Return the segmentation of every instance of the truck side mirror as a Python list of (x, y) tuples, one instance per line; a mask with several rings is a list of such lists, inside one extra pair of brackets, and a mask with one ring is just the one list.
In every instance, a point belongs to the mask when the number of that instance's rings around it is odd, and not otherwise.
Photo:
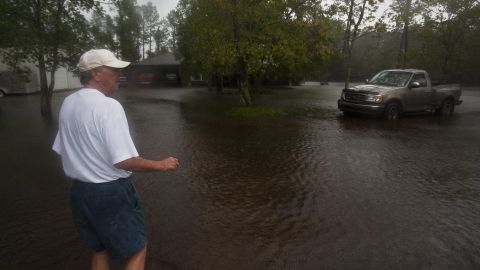
[(412, 82), (410, 85), (410, 88), (419, 88), (420, 87), (420, 83), (415, 81), (416, 82)]

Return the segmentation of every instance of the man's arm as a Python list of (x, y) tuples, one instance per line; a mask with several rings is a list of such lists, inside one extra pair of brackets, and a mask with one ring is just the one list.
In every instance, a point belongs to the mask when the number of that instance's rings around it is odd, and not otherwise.
[(173, 170), (177, 168), (179, 164), (177, 159), (173, 157), (169, 157), (162, 160), (151, 160), (145, 159), (141, 157), (135, 157), (120, 162), (113, 165), (117, 168), (129, 171), (145, 172), (146, 171), (162, 171)]

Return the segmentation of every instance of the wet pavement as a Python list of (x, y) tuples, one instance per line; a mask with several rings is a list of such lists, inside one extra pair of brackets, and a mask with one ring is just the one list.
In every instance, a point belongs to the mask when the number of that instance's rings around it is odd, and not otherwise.
[[(480, 269), (480, 90), (468, 89), (463, 94), (464, 102), (448, 120), (427, 114), (405, 117), (395, 123), (364, 117), (345, 117), (335, 108), (341, 85), (326, 86), (312, 85), (277, 90), (255, 97), (256, 105), (282, 110), (286, 114), (275, 117), (239, 117), (230, 113), (239, 100), (236, 94), (217, 95), (204, 89), (154, 89), (120, 90), (115, 96), (124, 106), (134, 140), (140, 153), (147, 158), (160, 158), (171, 155), (178, 157), (182, 164), (178, 171), (165, 173), (135, 173), (135, 184), (145, 206), (149, 240), (147, 269), (193, 269), (206, 270), (287, 269)], [(56, 131), (58, 110), (62, 101), (70, 92), (54, 94), (54, 119), (48, 120), (39, 116), (39, 95), (0, 98), (0, 203), (0, 269), (88, 269), (89, 253), (73, 227), (68, 206), (68, 180), (64, 177), (59, 158), (50, 150)]]

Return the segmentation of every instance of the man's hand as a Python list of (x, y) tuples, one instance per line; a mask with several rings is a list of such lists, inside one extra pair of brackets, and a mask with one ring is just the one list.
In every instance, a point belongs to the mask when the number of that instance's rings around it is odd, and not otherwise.
[(157, 161), (157, 170), (161, 171), (172, 170), (176, 169), (179, 165), (178, 159), (173, 157), (169, 157), (160, 161)]
[(148, 160), (141, 157), (135, 157), (120, 162), (113, 165), (117, 168), (129, 171), (163, 171), (172, 170), (176, 169), (179, 165), (178, 159), (171, 157), (166, 158), (162, 160)]

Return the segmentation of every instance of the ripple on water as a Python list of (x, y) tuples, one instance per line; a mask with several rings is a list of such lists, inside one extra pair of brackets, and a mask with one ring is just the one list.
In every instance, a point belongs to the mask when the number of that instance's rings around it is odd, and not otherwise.
[[(479, 140), (478, 117), (473, 106), (470, 112), (446, 121), (428, 116), (406, 117), (394, 123), (365, 117), (345, 117), (335, 109), (339, 90), (309, 89), (284, 90), (278, 95), (258, 97), (258, 104), (283, 109), (288, 115), (272, 119), (233, 119), (228, 113), (232, 106), (238, 106), (238, 96), (232, 95), (218, 96), (205, 90), (170, 89), (166, 90), (142, 90), (120, 93), (139, 151), (147, 157), (155, 158), (171, 155), (179, 157), (182, 165), (178, 171), (166, 173), (136, 174), (135, 181), (145, 203), (149, 232), (149, 268), (166, 267), (184, 269), (476, 269), (479, 264), (480, 218)], [(5, 219), (0, 225), (5, 233), (1, 238), (0, 268), (10, 266), (5, 262), (11, 258), (14, 265), (38, 265), (38, 269), (60, 264), (66, 269), (82, 269), (88, 255), (72, 226), (65, 208), (66, 200), (52, 195), (52, 189), (58, 187), (51, 165), (59, 161), (45, 153), (50, 147), (38, 147), (39, 142), (50, 140), (52, 126), (40, 121), (34, 111), (38, 105), (14, 96), (11, 103), (2, 101), (1, 125), (9, 132), (1, 133), (3, 144), (17, 158), (12, 162), (10, 154), (1, 164), (7, 164), (2, 178)], [(9, 170), (27, 160), (36, 170)], [(18, 113), (15, 120), (6, 111)], [(46, 176), (38, 182), (37, 174)]]

